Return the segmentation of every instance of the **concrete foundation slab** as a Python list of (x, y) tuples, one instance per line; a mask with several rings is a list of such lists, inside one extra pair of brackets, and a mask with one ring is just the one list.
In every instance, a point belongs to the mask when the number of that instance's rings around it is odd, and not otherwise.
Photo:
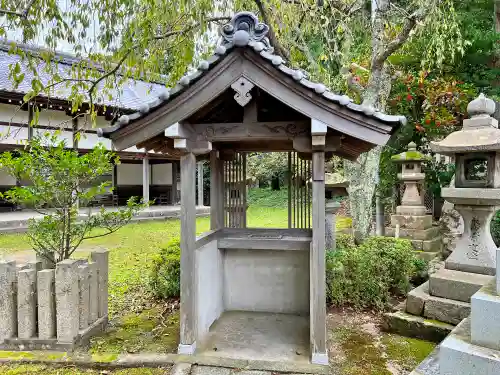
[(496, 284), (493, 280), (490, 284), (484, 287), (473, 296), (471, 300), (471, 342), (475, 345), (500, 351), (500, 297), (496, 292)]
[(201, 344), (196, 353), (200, 356), (205, 356), (236, 359), (250, 360), (286, 362), (301, 364), (309, 363), (310, 358), (309, 339), (309, 318), (304, 316), (267, 313), (229, 311), (222, 314), (220, 318), (213, 324), (206, 338)]
[(478, 291), (483, 286), (491, 282), (495, 278), (492, 276), (470, 273), (446, 269), (442, 268), (429, 277), (429, 291), (431, 295), (438, 297), (447, 298), (459, 301), (470, 302), (472, 295)]
[(440, 352), (439, 356), (440, 366), (440, 375), (469, 375), (473, 374), (490, 375), (496, 375), (500, 374), (500, 351), (489, 349), (472, 344), (470, 338), (470, 320), (466, 319), (444, 340), (440, 346)]

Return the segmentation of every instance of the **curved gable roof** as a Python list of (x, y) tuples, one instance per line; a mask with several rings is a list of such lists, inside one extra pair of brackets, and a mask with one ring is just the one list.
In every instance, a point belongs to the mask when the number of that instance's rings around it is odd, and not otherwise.
[(254, 14), (247, 12), (240, 12), (233, 17), (230, 23), (224, 26), (221, 31), (221, 43), (210, 58), (201, 62), (195, 71), (181, 78), (173, 88), (163, 93), (151, 102), (142, 106), (138, 112), (121, 116), (113, 127), (103, 129), (100, 133), (113, 139), (116, 148), (122, 149), (138, 143), (161, 133), (167, 127), (188, 117), (209, 101), (226, 90), (240, 77), (245, 77), (254, 84), (291, 107), (309, 117), (322, 121), (333, 129), (372, 144), (385, 144), (391, 133), (407, 120), (402, 116), (394, 116), (377, 111), (373, 108), (355, 104), (348, 96), (335, 94), (322, 84), (308, 80), (304, 72), (286, 66), (283, 59), (274, 53), (267, 37), (268, 26), (259, 22)]

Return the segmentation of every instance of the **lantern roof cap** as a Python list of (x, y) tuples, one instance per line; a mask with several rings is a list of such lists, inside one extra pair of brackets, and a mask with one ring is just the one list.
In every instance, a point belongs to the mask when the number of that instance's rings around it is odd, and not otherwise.
[(401, 163), (410, 162), (422, 162), (428, 159), (428, 157), (419, 151), (418, 152), (417, 147), (414, 142), (410, 142), (408, 145), (407, 150), (399, 154), (394, 155), (390, 158), (395, 162), (403, 162)]
[(450, 134), (442, 140), (437, 142), (431, 142), (431, 151), (445, 155), (453, 155), (457, 153), (487, 152), (496, 151), (500, 151), (500, 129), (498, 129), (498, 121), (491, 116), (495, 111), (496, 106), (495, 102), (481, 93), (479, 96), (468, 104), (467, 109), (470, 118), (463, 121), (463, 128)]

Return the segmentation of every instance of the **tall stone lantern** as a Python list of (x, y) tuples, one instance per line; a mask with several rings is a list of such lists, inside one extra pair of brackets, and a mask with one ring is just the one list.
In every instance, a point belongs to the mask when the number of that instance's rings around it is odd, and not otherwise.
[(469, 103), (467, 108), (470, 118), (463, 121), (463, 129), (452, 133), (440, 142), (431, 142), (431, 148), (434, 152), (455, 157), (456, 166), (455, 181), (455, 187), (442, 188), (442, 197), (448, 201), (455, 204), (455, 209), (462, 215), (464, 222), (464, 233), (457, 239), (453, 252), (446, 261), (446, 269), (489, 275), (495, 275), (496, 253), (496, 246), (490, 233), (490, 222), (495, 212), (500, 206), (500, 133), (497, 120), (491, 117), (495, 110), (495, 102), (481, 94), (478, 98)]

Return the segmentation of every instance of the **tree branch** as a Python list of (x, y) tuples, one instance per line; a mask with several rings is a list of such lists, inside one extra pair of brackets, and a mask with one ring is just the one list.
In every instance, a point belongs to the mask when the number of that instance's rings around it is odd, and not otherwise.
[(0, 15), (15, 16), (24, 19), (26, 19), (28, 15), (30, 10), (36, 0), (30, 0), (29, 2), (23, 11), (19, 12), (17, 11), (13, 11), (5, 9), (0, 9)]
[(263, 3), (261, 0), (254, 0), (258, 8), (264, 22), (266, 24), (269, 26), (269, 31), (268, 35), (272, 46), (276, 49), (277, 54), (288, 60), (289, 60), (289, 52), (285, 49), (282, 46), (279, 42), (270, 23), (270, 21), (267, 12)]
[(390, 55), (397, 51), (408, 39), (411, 32), (414, 29), (418, 22), (425, 18), (427, 12), (422, 9), (419, 9), (410, 15), (406, 20), (399, 34), (391, 41), (387, 45), (385, 49), (374, 58), (373, 65), (380, 65), (384, 63)]

